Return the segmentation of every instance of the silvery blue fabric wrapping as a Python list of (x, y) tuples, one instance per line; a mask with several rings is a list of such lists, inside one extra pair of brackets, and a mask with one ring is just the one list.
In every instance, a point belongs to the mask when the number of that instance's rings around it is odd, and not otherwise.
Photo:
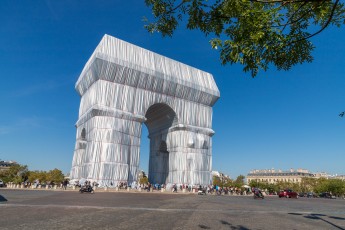
[(168, 58), (110, 36), (105, 35), (86, 64), (75, 86), (81, 97), (75, 147), (70, 176), (72, 180), (78, 180), (82, 178), (97, 182), (102, 186), (114, 186), (119, 182), (131, 183), (136, 181), (139, 167), (141, 131), (143, 123), (148, 127), (150, 142), (149, 179), (151, 183), (205, 185), (211, 183), (212, 155), (212, 107), (219, 98), (220, 94), (212, 75)]

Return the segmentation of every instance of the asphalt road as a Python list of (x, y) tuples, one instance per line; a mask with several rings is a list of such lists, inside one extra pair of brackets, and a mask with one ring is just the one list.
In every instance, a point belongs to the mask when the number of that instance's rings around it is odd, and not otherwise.
[(198, 195), (150, 193), (98, 192), (94, 194), (80, 194), (76, 191), (23, 190), (0, 189), (0, 229), (141, 229), (230, 229), (234, 230), (263, 229), (345, 229), (345, 200), (337, 199), (333, 200), (317, 198), (306, 198), (292, 199), (273, 197), (267, 197), (263, 200), (255, 200), (250, 196), (216, 196), (212, 195), (202, 196)]

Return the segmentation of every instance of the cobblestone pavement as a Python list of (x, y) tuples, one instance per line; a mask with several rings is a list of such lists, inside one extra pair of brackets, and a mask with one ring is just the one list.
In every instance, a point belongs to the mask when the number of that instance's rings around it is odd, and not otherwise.
[(266, 196), (264, 200), (255, 200), (250, 196), (226, 196), (181, 194), (145, 192), (138, 193), (116, 192), (97, 192), (93, 194), (80, 194), (76, 191), (26, 190), (0, 189), (0, 229), (218, 229), (231, 229), (235, 230), (260, 229), (345, 229), (345, 200), (339, 199), (332, 200), (317, 198), (308, 198), (290, 199)]

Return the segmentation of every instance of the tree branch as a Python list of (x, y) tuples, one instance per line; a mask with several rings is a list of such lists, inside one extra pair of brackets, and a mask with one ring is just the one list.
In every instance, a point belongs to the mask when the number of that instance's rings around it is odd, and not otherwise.
[(304, 14), (300, 17), (297, 19), (293, 21), (290, 21), (294, 16), (301, 8), (307, 4), (307, 2), (303, 2), (300, 6), (291, 16), (288, 20), (287, 22), (284, 26), (282, 30), (282, 32), (285, 30), (286, 26), (294, 23), (300, 20), (308, 13), (312, 10), (313, 9), (311, 9)]
[[(313, 6), (311, 9), (306, 12), (297, 19), (296, 19), (293, 21), (289, 22), (289, 21), (285, 24), (283, 30), (282, 28), (282, 33), (288, 24), (289, 25), (290, 25), (295, 23), (299, 21), (305, 17), (308, 13), (312, 12), (315, 8)], [(308, 3), (309, 2), (305, 2), (305, 3), (301, 5), (301, 7), (294, 13), (298, 13), (296, 12), (301, 9), (302, 6)], [(326, 0), (323, 0), (321, 4), (321, 5), (325, 3)], [(291, 19), (293, 16), (293, 15), (289, 18)]]
[(166, 12), (165, 14), (169, 14), (173, 12), (179, 8), (185, 3), (188, 1), (185, 0), (181, 0), (183, 1), (174, 8)]
[(320, 30), (310, 35), (292, 42), (287, 45), (289, 45), (305, 40), (306, 40), (322, 32), (330, 23), (332, 19), (337, 6), (340, 0), (336, 0), (334, 4), (330, 15), (327, 21), (322, 27)]

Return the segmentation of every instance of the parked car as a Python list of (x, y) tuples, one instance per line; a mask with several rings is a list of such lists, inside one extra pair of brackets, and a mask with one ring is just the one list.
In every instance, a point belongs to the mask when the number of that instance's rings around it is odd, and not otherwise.
[(307, 195), (308, 194), (302, 192), (297, 195), (300, 197), (306, 197)]
[(308, 192), (306, 196), (309, 198), (315, 198), (318, 196), (316, 194), (312, 192)]
[(294, 190), (289, 189), (285, 189), (285, 190), (279, 192), (278, 197), (279, 195), (279, 198), (285, 197), (288, 198), (298, 198), (298, 196), (297, 192), (292, 191)]
[(320, 193), (319, 196), (321, 198), (336, 199), (336, 197), (330, 193), (326, 192), (322, 192), (324, 193)]
[(4, 187), (5, 186), (3, 181), (0, 179), (0, 187)]

